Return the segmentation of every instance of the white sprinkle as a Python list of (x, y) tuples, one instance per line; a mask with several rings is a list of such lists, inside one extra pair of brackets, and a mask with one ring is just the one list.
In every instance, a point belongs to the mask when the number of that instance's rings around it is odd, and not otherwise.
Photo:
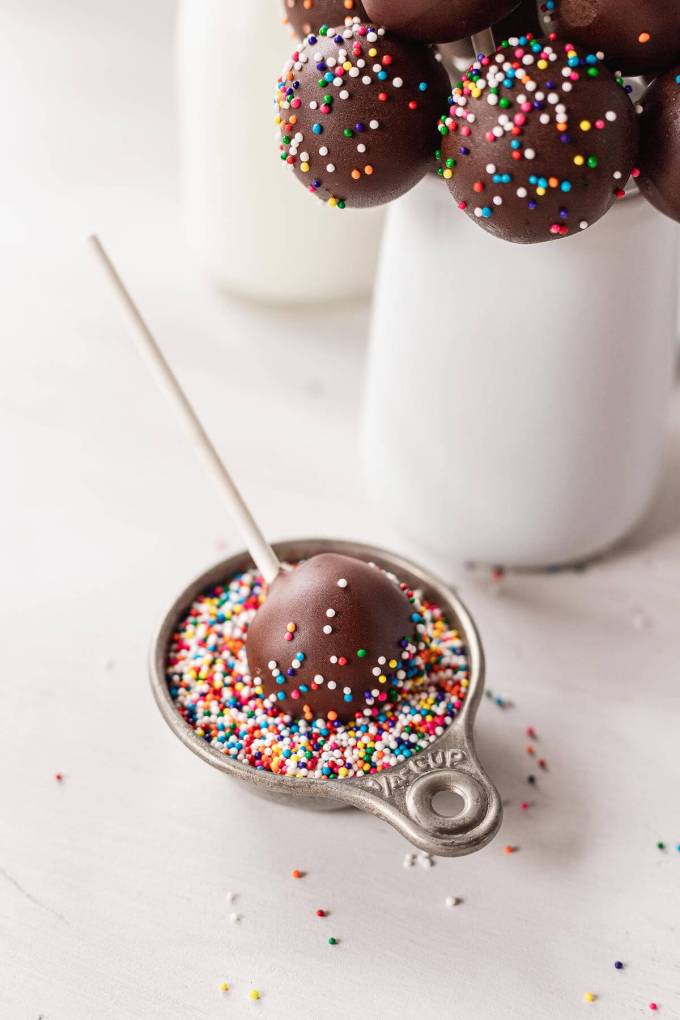
[(447, 908), (452, 908), (458, 905), (462, 902), (459, 897), (451, 896), (447, 896), (445, 900), (445, 904)]
[(271, 670), (277, 668), (278, 663), (274, 660), (270, 660), (268, 664), (268, 668)]
[(379, 121), (375, 119), (374, 119), (369, 122), (369, 126), (372, 130), (376, 130), (379, 126)]
[(230, 921), (233, 923), (239, 923), (242, 919), (242, 915), (238, 913), (235, 912), (230, 914)]
[(403, 79), (399, 77), (395, 77), (392, 82), (393, 86), (396, 88), (401, 88), (403, 84)]
[(334, 655), (332, 656), (331, 656), (329, 662), (330, 660), (331, 664), (337, 664), (338, 660), (338, 657)]
[(324, 682), (324, 677), (320, 674), (316, 674), (314, 677), (314, 682), (318, 685), (322, 685)]
[(330, 680), (327, 685), (328, 690), (335, 690), (337, 686), (336, 682), (332, 680)]
[(340, 588), (347, 588), (348, 585), (348, 581), (344, 578), (340, 578), (337, 582), (337, 586)]
[(328, 624), (323, 626), (323, 633), (327, 635), (330, 635), (333, 631), (333, 629), (331, 625)]
[(336, 616), (336, 613), (334, 609), (330, 608), (329, 607), (326, 611), (326, 615), (328, 618), (332, 618)]

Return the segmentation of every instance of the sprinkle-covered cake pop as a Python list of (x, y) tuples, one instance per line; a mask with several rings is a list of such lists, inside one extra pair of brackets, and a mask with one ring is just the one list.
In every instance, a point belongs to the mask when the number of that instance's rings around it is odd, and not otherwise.
[(305, 186), (319, 198), (338, 208), (375, 206), (393, 200), (411, 189), (428, 171), (436, 141), (436, 122), (450, 88), (447, 72), (427, 46), (393, 36), (369, 25), (356, 23), (344, 28), (306, 37), (282, 73), (277, 90), (278, 122), (281, 132), (281, 157)]
[(245, 649), (252, 678), (262, 686), (265, 696), (275, 697), (288, 712), (301, 715), (306, 707), (315, 717), (333, 712), (342, 720), (348, 720), (383, 691), (389, 694), (406, 676), (406, 669), (416, 653), (414, 638), (419, 615), (414, 612), (405, 589), (379, 567), (342, 555), (327, 553), (316, 556), (291, 571), (282, 573), (273, 583), (266, 600), (252, 622)]
[(542, 0), (541, 9), (546, 30), (587, 49), (604, 54), (604, 60), (611, 69), (627, 75), (642, 75), (666, 69), (680, 59), (680, 0), (585, 0)]
[(302, 37), (314, 32), (318, 32), (323, 25), (332, 26), (338, 26), (348, 22), (355, 16), (364, 21), (368, 20), (361, 0), (282, 0), (287, 20), (298, 37)]
[(425, 42), (440, 43), (459, 40), (488, 28), (518, 5), (519, 0), (363, 0), (368, 15), (374, 22), (402, 35)]
[(531, 39), (521, 46), (516, 38), (501, 46), (496, 53), (475, 62), (453, 90), (449, 112), (440, 119), (442, 173), (459, 208), (494, 235), (513, 242), (534, 243), (578, 233), (599, 219), (622, 194), (638, 153), (638, 130), (635, 111), (624, 87), (595, 55), (580, 54), (569, 44)]
[[(463, 707), (470, 687), (470, 662), (463, 638), (440, 608), (417, 591), (406, 593), (418, 622), (411, 625), (417, 636), (417, 653), (403, 669), (404, 677), (390, 683), (371, 673), (374, 684), (369, 698), (356, 703), (352, 719), (343, 722), (332, 709), (325, 715), (315, 715), (301, 697), (278, 699), (278, 694), (265, 697), (262, 686), (252, 679), (244, 650), (250, 630), (266, 599), (264, 581), (257, 571), (249, 569), (198, 595), (177, 624), (167, 650), (166, 675), (169, 691), (179, 713), (199, 738), (234, 761), (281, 776), (336, 780), (378, 773), (403, 763), (442, 736)], [(285, 651), (292, 661), (297, 658), (292, 640)], [(286, 683), (295, 683), (286, 673)]]
[(655, 80), (641, 98), (640, 137), (640, 173), (638, 184), (644, 197), (661, 212), (680, 223), (680, 64)]

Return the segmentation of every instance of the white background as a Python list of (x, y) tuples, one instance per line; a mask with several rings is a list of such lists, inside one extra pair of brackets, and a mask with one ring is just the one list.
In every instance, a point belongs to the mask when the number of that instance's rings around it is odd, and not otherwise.
[[(449, 1018), (453, 1020), (649, 1016), (648, 1002), (658, 1001), (662, 1018), (680, 1017), (680, 762), (678, 711), (680, 676), (680, 417), (677, 413), (666, 472), (650, 517), (622, 548), (584, 573), (512, 576), (499, 587), (483, 572), (450, 572), (477, 618), (487, 646), (490, 688), (515, 703), (504, 710), (485, 700), (477, 728), (482, 758), (508, 802), (500, 839), (475, 857), (404, 870), (405, 842), (388, 828), (359, 813), (317, 815), (265, 804), (191, 756), (164, 726), (148, 690), (144, 657), (153, 627), (164, 605), (193, 574), (239, 544), (208, 482), (142, 367), (83, 248), (82, 235), (96, 228), (108, 242), (162, 343), (272, 537), (312, 534), (362, 538), (417, 555), (364, 503), (357, 463), (357, 420), (367, 319), (364, 306), (273, 312), (230, 301), (203, 281), (183, 250), (178, 203), (173, 87), (173, 4), (165, 0), (5, 0), (0, 7), (0, 435), (3, 471), (0, 542), (2, 580), (0, 714), (0, 1016), (9, 1020), (104, 1018), (338, 1017)], [(527, 725), (535, 725), (550, 771), (540, 774), (525, 752)], [(464, 899), (453, 911), (443, 904), (449, 894)], [(530, 770), (540, 775), (536, 791), (525, 783)], [(259, 1004), (247, 1001), (252, 986), (263, 992)], [(289, 878), (293, 867), (308, 872), (301, 882)]]

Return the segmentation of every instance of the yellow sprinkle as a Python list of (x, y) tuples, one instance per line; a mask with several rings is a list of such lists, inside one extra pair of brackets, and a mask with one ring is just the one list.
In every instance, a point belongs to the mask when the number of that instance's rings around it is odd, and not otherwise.
[(252, 989), (249, 993), (249, 999), (253, 1001), (259, 1000), (260, 998), (260, 994), (259, 990), (255, 989)]
[(327, 204), (332, 207), (338, 206), (337, 205), (337, 199), (333, 197), (331, 197), (327, 200)]
[(548, 66), (548, 62), (544, 60), (539, 60), (537, 63), (537, 67), (542, 70), (547, 68)]
[(309, 171), (310, 167), (309, 163), (305, 162), (301, 163), (300, 168), (301, 172), (306, 173)]
[(374, 47), (372, 47), (368, 52), (369, 57), (373, 57), (377, 56), (378, 50)]
[(585, 162), (584, 156), (580, 155), (576, 155), (573, 160), (574, 164), (578, 166), (582, 166)]
[(389, 662), (389, 666), (390, 668), (394, 668), (398, 665), (397, 660), (393, 659), (392, 658)]
[(219, 991), (224, 992), (228, 991), (230, 986), (227, 982), (222, 982), (219, 986)]
[(585, 119), (580, 122), (579, 126), (582, 131), (586, 132), (590, 131), (592, 125), (590, 121)]
[(584, 994), (584, 1001), (589, 1002), (591, 1003), (595, 1001), (596, 997), (594, 993), (590, 992), (588, 992)]

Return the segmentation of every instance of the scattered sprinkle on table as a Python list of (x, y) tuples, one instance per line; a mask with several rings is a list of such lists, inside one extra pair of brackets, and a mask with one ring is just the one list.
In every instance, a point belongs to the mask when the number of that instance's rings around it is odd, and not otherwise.
[(225, 895), (226, 903), (234, 903), (237, 897), (237, 894), (229, 890)]
[(651, 1002), (649, 1005), (649, 1009), (652, 1011), (656, 1011), (658, 1010), (658, 1006), (656, 1002)]
[(330, 936), (328, 940), (328, 944), (332, 946), (338, 945), (339, 941), (336, 937), (334, 937)]
[(526, 811), (528, 810), (530, 806), (529, 802), (523, 801), (525, 802), (521, 802), (520, 806), (521, 810)]
[(462, 903), (462, 899), (458, 897), (454, 896), (447, 896), (445, 900), (445, 904), (447, 908), (453, 908)]
[(62, 782), (64, 777), (62, 773), (60, 772), (56, 772), (54, 776), (55, 780), (58, 782)]
[(297, 869), (294, 869), (291, 874), (293, 879), (300, 879), (304, 877), (304, 872), (301, 871)]
[(595, 994), (591, 992), (586, 992), (584, 995), (584, 1001), (590, 1003), (595, 1002), (596, 998)]
[(537, 738), (537, 734), (533, 726), (529, 726), (526, 731), (526, 735), (531, 739), (536, 740)]
[(527, 782), (533, 786), (536, 782), (536, 777), (533, 775), (529, 775), (527, 778)]
[(617, 960), (614, 964), (615, 969), (619, 970), (623, 969), (624, 965), (622, 961)]
[(228, 991), (230, 987), (228, 983), (223, 981), (219, 986), (219, 990), (223, 993)]
[(230, 916), (230, 921), (233, 923), (239, 923), (242, 919), (242, 915), (238, 913), (231, 913)]
[(316, 910), (316, 916), (320, 918), (325, 918), (328, 914), (328, 912), (324, 909), (320, 908)]
[(403, 868), (410, 868), (415, 865), (416, 857), (415, 853), (406, 853), (403, 859)]
[(519, 848), (515, 846), (511, 845), (506, 845), (504, 848), (504, 852), (507, 856), (508, 855), (515, 853)]
[(255, 1001), (260, 999), (261, 995), (260, 991), (256, 989), (251, 989), (248, 996), (251, 1001)]
[(663, 851), (666, 849), (666, 845), (663, 841), (659, 841), (656, 845), (659, 850)]

